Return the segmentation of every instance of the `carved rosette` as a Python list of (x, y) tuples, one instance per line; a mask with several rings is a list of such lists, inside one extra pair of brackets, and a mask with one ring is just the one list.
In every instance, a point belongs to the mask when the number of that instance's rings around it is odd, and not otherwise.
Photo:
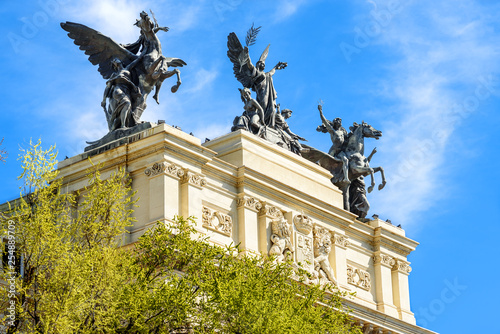
[(166, 173), (176, 177), (182, 178), (184, 174), (184, 170), (179, 166), (173, 163), (163, 162), (157, 162), (159, 163), (154, 163), (152, 167), (145, 169), (145, 174), (149, 177), (150, 177), (161, 174)]
[(302, 214), (301, 214), (294, 216), (293, 221), (295, 226), (298, 231), (306, 235), (310, 234), (313, 228), (313, 223), (311, 218)]
[(242, 197), (237, 200), (237, 206), (239, 207), (243, 207), (251, 209), (256, 211), (260, 211), (262, 207), (262, 206), (261, 202), (256, 199), (252, 197)]
[(379, 264), (379, 263), (392, 268), (396, 264), (396, 260), (392, 257), (388, 255), (382, 254), (378, 254), (373, 257), (374, 264)]
[(279, 218), (283, 217), (283, 212), (278, 208), (274, 206), (270, 205), (266, 203), (261, 203), (260, 214), (268, 216), (272, 218)]
[(347, 282), (352, 285), (354, 285), (363, 289), (369, 291), (371, 287), (371, 279), (370, 274), (366, 271), (347, 265)]
[(347, 248), (350, 244), (350, 243), (347, 236), (340, 234), (335, 234), (334, 237), (334, 243), (338, 246), (342, 247), (343, 248)]
[(168, 173), (171, 175), (181, 178), (184, 176), (185, 172), (183, 168), (172, 163), (167, 166), (166, 171)]
[(145, 175), (149, 177), (154, 176), (160, 174), (164, 172), (167, 166), (167, 163), (165, 162), (157, 162), (159, 163), (154, 163), (151, 167), (146, 169), (145, 171)]
[(204, 206), (203, 205), (202, 212), (202, 226), (211, 230), (218, 232), (227, 236), (231, 236), (232, 232), (232, 227), (233, 225), (231, 216), (227, 215), (215, 210), (212, 210)]
[(398, 259), (394, 259), (395, 265), (394, 263), (393, 270), (397, 270), (405, 274), (409, 274), (412, 270), (408, 262)]
[(207, 184), (205, 177), (200, 174), (194, 173), (186, 169), (185, 169), (181, 179), (183, 183), (187, 183), (194, 186), (201, 188)]

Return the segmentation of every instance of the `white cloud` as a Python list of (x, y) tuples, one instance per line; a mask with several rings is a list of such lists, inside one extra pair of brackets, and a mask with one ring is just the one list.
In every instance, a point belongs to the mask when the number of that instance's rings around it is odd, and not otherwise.
[(288, 18), (296, 13), (301, 6), (308, 3), (308, 1), (304, 0), (284, 0), (279, 2), (275, 16), (276, 17), (276, 21), (282, 21)]
[(218, 72), (215, 70), (208, 70), (201, 68), (202, 69), (198, 70), (194, 76), (194, 79), (195, 85), (186, 89), (186, 93), (193, 93), (202, 91), (204, 89), (211, 89), (211, 87), (213, 83), (218, 75)]

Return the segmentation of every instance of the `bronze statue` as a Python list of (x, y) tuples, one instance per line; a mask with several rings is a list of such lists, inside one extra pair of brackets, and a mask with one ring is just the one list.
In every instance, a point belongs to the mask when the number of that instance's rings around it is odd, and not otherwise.
[[(366, 191), (371, 192), (375, 186), (374, 173), (380, 172), (382, 181), (378, 188), (379, 190), (383, 189), (386, 183), (383, 167), (370, 168), (370, 163), (371, 159), (376, 152), (375, 148), (367, 159), (364, 155), (364, 138), (374, 138), (378, 140), (382, 135), (381, 131), (375, 129), (369, 124), (363, 122), (360, 124), (354, 123), (350, 128), (350, 132), (338, 150), (340, 139), (335, 135), (330, 132), (333, 144), (329, 154), (303, 144), (301, 155), (305, 158), (318, 164), (331, 172), (332, 176), (331, 182), (337, 186), (342, 190), (344, 199), (344, 209), (354, 213), (360, 218), (364, 219), (368, 213), (369, 205), (366, 195), (364, 177), (370, 175), (371, 179), (371, 184)], [(323, 125), (326, 129), (331, 126), (335, 130), (334, 125), (327, 121), (322, 117)], [(345, 167), (345, 160), (337, 158), (330, 153), (334, 153), (339, 157), (347, 157), (347, 174)], [(339, 122), (336, 127), (342, 133), (340, 129), (341, 124)], [(323, 109), (318, 105), (321, 114)], [(317, 127), (319, 131), (323, 128)], [(325, 123), (330, 124), (327, 127)]]
[(273, 76), (276, 70), (280, 70), (287, 67), (287, 63), (280, 62), (268, 72), (265, 72), (265, 62), (268, 55), (270, 45), (267, 46), (254, 67), (249, 55), (249, 44), (247, 39), (247, 46), (243, 47), (235, 33), (229, 33), (228, 40), (228, 56), (233, 64), (233, 71), (238, 81), (246, 88), (251, 89), (257, 93), (256, 100), (261, 106), (264, 112), (264, 118), (263, 123), (267, 126), (274, 128), (276, 111), (276, 100), (277, 96), (273, 82)]
[(231, 131), (235, 131), (239, 129), (243, 129), (258, 135), (263, 124), (264, 117), (263, 110), (259, 103), (251, 97), (251, 91), (247, 88), (242, 88), (244, 89), (239, 89), (241, 97), (241, 99), (244, 104), (244, 111), (242, 115), (234, 119), (233, 126)]
[[(181, 67), (187, 64), (179, 58), (171, 58), (163, 56), (160, 42), (156, 34), (159, 30), (168, 32), (169, 28), (159, 26), (152, 12), (153, 21), (144, 10), (135, 24), (140, 30), (140, 37), (136, 42), (126, 45), (120, 45), (108, 37), (86, 26), (70, 22), (61, 23), (61, 27), (68, 32), (68, 36), (88, 55), (91, 63), (99, 66), (99, 71), (107, 83), (102, 104), (105, 110), (110, 132), (120, 129), (125, 129), (137, 125), (143, 112), (146, 108), (146, 99), (150, 92), (155, 88), (154, 100), (159, 103), (158, 94), (163, 81), (173, 75), (177, 75), (177, 82), (170, 91), (176, 92), (181, 82), (179, 69), (169, 71), (169, 67)], [(109, 106), (106, 110), (105, 99), (109, 99)]]

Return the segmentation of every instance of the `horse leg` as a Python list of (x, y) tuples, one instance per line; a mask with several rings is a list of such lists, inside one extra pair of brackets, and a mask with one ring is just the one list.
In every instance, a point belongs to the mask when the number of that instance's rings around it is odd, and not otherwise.
[(181, 81), (180, 74), (180, 70), (176, 69), (174, 69), (175, 72), (177, 76), (177, 81), (176, 85), (175, 85), (171, 87), (171, 92), (174, 93), (177, 91), (182, 82)]
[(342, 187), (343, 197), (344, 210), (349, 211), (350, 211), (349, 195), (349, 191), (350, 183), (348, 183)]
[(375, 185), (374, 176), (374, 171), (372, 168), (368, 167), (355, 166), (351, 166), (351, 171), (352, 169), (353, 174), (357, 174), (363, 176), (371, 175), (371, 184), (367, 189), (368, 193), (370, 193), (373, 189)]
[(373, 169), (375, 173), (376, 172), (380, 172), (382, 180), (382, 183), (378, 186), (378, 190), (382, 190), (385, 186), (386, 185), (386, 181), (384, 171), (382, 167), (377, 167)]

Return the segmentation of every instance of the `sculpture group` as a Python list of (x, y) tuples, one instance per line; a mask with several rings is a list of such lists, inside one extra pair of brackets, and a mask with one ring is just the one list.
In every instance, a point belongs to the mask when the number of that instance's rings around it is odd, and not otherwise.
[[(243, 113), (234, 119), (232, 131), (244, 130), (252, 133), (320, 165), (332, 174), (331, 182), (342, 190), (344, 197), (344, 209), (351, 211), (361, 219), (366, 217), (369, 207), (366, 192), (372, 192), (375, 184), (374, 173), (381, 172), (382, 182), (377, 189), (382, 189), (386, 183), (382, 167), (370, 168), (370, 162), (376, 149), (366, 158), (364, 150), (364, 138), (380, 139), (382, 133), (366, 123), (353, 123), (348, 132), (343, 126), (340, 117), (329, 122), (323, 114), (322, 105), (317, 106), (322, 124), (316, 130), (330, 135), (332, 145), (328, 153), (316, 149), (299, 142), (307, 140), (292, 132), (286, 120), (293, 114), (290, 109), (281, 109), (273, 81), (275, 72), (287, 68), (287, 63), (279, 62), (269, 71), (265, 72), (270, 45), (267, 46), (257, 62), (253, 65), (249, 53), (249, 46), (254, 44), (260, 29), (252, 27), (248, 32), (243, 46), (234, 32), (229, 34), (227, 43), (228, 49), (227, 54), (233, 65), (233, 73), (242, 86), (239, 90), (243, 106)], [(134, 43), (122, 45), (86, 26), (69, 22), (61, 23), (62, 28), (68, 32), (68, 36), (88, 55), (91, 63), (99, 66), (98, 70), (106, 81), (101, 105), (108, 125), (109, 133), (100, 140), (90, 143), (92, 148), (131, 133), (145, 124), (140, 119), (145, 109), (148, 95), (155, 89), (153, 99), (159, 104), (159, 92), (164, 80), (175, 75), (178, 82), (170, 89), (175, 94), (181, 83), (180, 72), (177, 68), (187, 64), (181, 59), (166, 57), (162, 54), (161, 43), (157, 36), (158, 31), (168, 32), (169, 28), (160, 26), (151, 11), (152, 19), (146, 12), (142, 12), (135, 24), (139, 29), (139, 39)], [(371, 177), (371, 184), (366, 191), (364, 179), (367, 175)], [(276, 251), (287, 246), (276, 242)], [(251, 95), (255, 91), (255, 100)]]

